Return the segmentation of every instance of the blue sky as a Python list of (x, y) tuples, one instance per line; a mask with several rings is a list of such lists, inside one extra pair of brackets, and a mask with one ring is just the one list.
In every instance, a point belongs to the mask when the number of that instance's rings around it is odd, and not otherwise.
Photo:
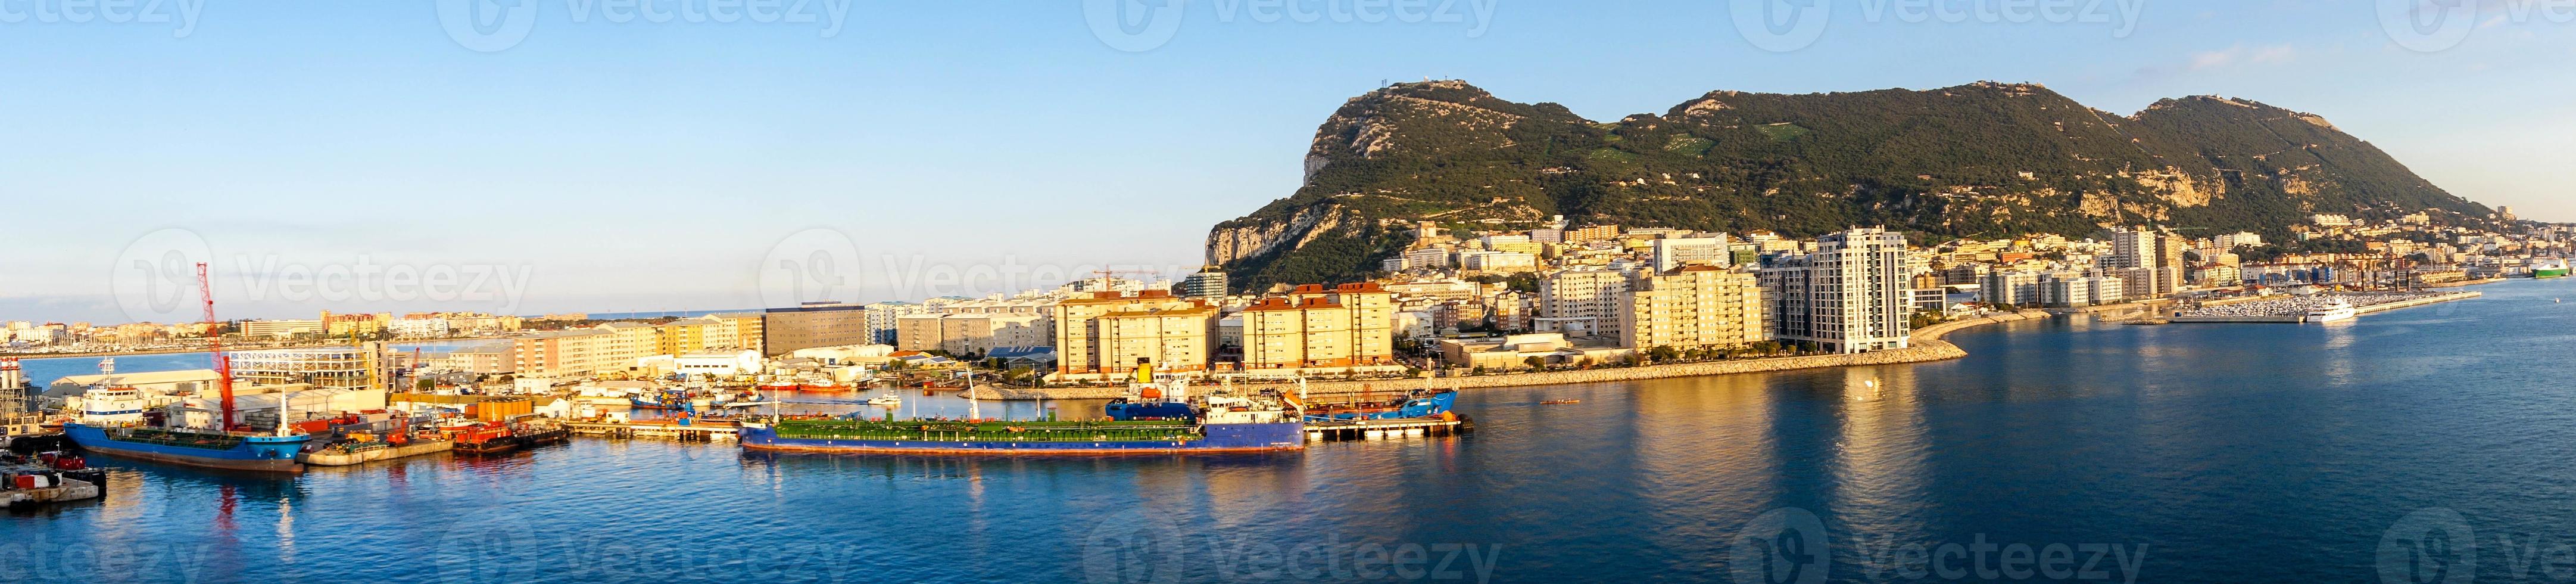
[[(2466, 35), (2419, 51), (2392, 38), (2372, 1), (2175, 1), (2107, 0), (2094, 12), (2109, 22), (1995, 18), (2011, 0), (1939, 0), (1956, 23), (1902, 0), (1827, 0), (1820, 36), (1771, 51), (1740, 33), (1729, 2), (1424, 1), (1412, 23), (1389, 1), (1297, 0), (1312, 23), (1258, 0), (1189, 0), (1172, 24), (1094, 31), (1083, 2), (778, 3), (813, 22), (692, 19), (743, 5), (657, 0), (658, 23), (601, 0), (531, 0), (523, 36), (507, 27), (510, 1), (482, 6), (496, 26), (450, 30), (437, 2), (141, 2), (169, 18), (68, 19), (64, 0), (0, 0), (0, 115), (11, 138), (0, 145), (9, 252), (0, 255), (0, 320), (170, 320), (182, 310), (133, 298), (168, 292), (172, 275), (117, 275), (180, 230), (213, 262), (228, 317), (299, 316), (322, 310), (628, 311), (750, 307), (815, 296), (864, 301), (1042, 286), (1101, 264), (1168, 270), (1196, 265), (1207, 228), (1293, 191), (1313, 129), (1345, 100), (1393, 79), (1463, 78), (1512, 101), (1562, 103), (1595, 120), (1663, 110), (1712, 89), (1798, 92), (1937, 87), (1986, 80), (2038, 82), (2101, 109), (2128, 114), (2162, 97), (2220, 93), (2321, 114), (2452, 191), (2537, 218), (2576, 221), (2563, 155), (2576, 133), (2575, 23), (2499, 1), (2479, 6)], [(437, 290), (397, 281), (359, 282), (340, 292), (292, 292), (294, 267), (320, 272), (357, 265), (509, 276)], [(787, 290), (767, 270), (817, 257), (839, 260), (829, 285)], [(1150, 15), (1165, 0), (1145, 0), (1124, 15)]]

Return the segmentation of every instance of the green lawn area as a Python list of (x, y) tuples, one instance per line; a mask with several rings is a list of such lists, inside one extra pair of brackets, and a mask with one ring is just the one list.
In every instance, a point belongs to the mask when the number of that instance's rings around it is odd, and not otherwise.
[(1703, 138), (1688, 136), (1676, 136), (1665, 145), (1664, 150), (1693, 156), (1701, 156), (1715, 146), (1714, 141)]
[(1761, 132), (1775, 141), (1785, 142), (1810, 132), (1810, 129), (1791, 123), (1785, 122), (1761, 126), (1757, 128)]

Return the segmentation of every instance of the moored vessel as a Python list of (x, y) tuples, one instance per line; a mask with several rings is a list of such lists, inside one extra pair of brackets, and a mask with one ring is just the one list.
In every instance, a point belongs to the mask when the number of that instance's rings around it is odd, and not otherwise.
[[(212, 410), (185, 407), (184, 402), (159, 411), (146, 412), (149, 402), (132, 387), (103, 388), (83, 393), (80, 419), (63, 425), (65, 435), (80, 449), (114, 456), (183, 465), (235, 470), (299, 472), (305, 468), (296, 458), (311, 437), (288, 426), (288, 399), (279, 399), (276, 428), (269, 432), (252, 431), (238, 424), (229, 355), (223, 351), (220, 333), (206, 336), (215, 369), (218, 394)], [(195, 264), (206, 323), (210, 331), (222, 323), (216, 318), (207, 264)], [(189, 423), (190, 414), (212, 414), (202, 426)], [(112, 369), (113, 359), (101, 362), (102, 370)]]
[(2561, 258), (2536, 259), (2532, 266), (2532, 274), (2534, 278), (2557, 278), (2569, 276), (2571, 271), (2568, 260)]
[(1013, 454), (1046, 455), (1265, 452), (1303, 449), (1306, 428), (1289, 401), (1280, 396), (1189, 395), (1185, 381), (1156, 382), (1150, 363), (1141, 363), (1125, 404), (1151, 404), (1155, 411), (1174, 413), (1152, 419), (1113, 419), (1093, 421), (1032, 420), (1014, 421), (981, 419), (972, 400), (968, 420), (914, 420), (868, 419), (857, 415), (835, 419), (771, 419), (741, 422), (740, 442), (747, 451), (912, 454)]
[(2354, 319), (2357, 315), (2357, 310), (2349, 301), (2338, 298), (2325, 305), (2311, 310), (2302, 316), (2301, 322), (2318, 323), (2339, 321)]

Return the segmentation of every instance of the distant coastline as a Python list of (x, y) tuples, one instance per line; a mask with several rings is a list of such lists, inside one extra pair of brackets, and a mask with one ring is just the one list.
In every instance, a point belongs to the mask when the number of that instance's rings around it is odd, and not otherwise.
[[(99, 358), (156, 355), (196, 353), (207, 352), (205, 346), (158, 349), (109, 351), (70, 353), (20, 353), (0, 352), (0, 358), (13, 358), (25, 360), (64, 358)], [(462, 337), (449, 339), (421, 339), (386, 342), (393, 346), (442, 345), (502, 341), (507, 341), (506, 337)], [(352, 345), (344, 342), (321, 342), (255, 346), (226, 346), (226, 352), (261, 350), (347, 347)]]

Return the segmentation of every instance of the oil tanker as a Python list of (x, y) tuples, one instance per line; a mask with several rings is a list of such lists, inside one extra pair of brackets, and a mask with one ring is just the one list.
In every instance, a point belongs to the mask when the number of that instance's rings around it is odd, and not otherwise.
[(84, 395), (81, 420), (63, 425), (66, 437), (85, 451), (126, 458), (219, 469), (284, 472), (299, 472), (305, 468), (296, 458), (311, 436), (292, 432), (265, 433), (218, 431), (177, 427), (165, 418), (156, 422), (142, 410), (143, 399), (136, 389), (119, 387), (89, 391)]
[(1082, 455), (1156, 453), (1228, 453), (1302, 450), (1306, 443), (1300, 415), (1282, 396), (1190, 395), (1185, 380), (1156, 381), (1150, 362), (1141, 362), (1127, 396), (1118, 402), (1161, 415), (1092, 421), (984, 421), (971, 412), (966, 420), (776, 419), (743, 422), (739, 443), (749, 451), (841, 453), (1007, 455)]

